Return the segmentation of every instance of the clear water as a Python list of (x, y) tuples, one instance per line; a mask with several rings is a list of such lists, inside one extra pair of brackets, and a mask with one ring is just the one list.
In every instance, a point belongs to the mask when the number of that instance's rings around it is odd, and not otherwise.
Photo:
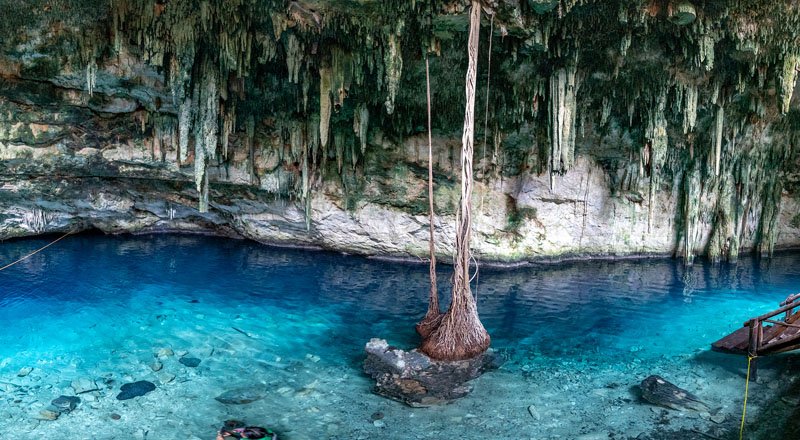
[[(426, 309), (427, 266), (385, 262), (336, 254), (273, 249), (252, 242), (189, 236), (104, 237), (72, 236), (0, 274), (0, 433), (12, 426), (23, 438), (112, 439), (210, 439), (223, 420), (233, 418), (274, 428), (286, 439), (433, 439), (455, 437), (467, 439), (630, 438), (667, 429), (710, 430), (717, 425), (706, 416), (688, 412), (668, 412), (642, 402), (633, 387), (649, 374), (659, 374), (702, 397), (730, 424), (740, 416), (745, 359), (709, 352), (709, 344), (735, 329), (749, 317), (771, 310), (800, 285), (800, 254), (780, 254), (770, 261), (746, 260), (733, 265), (698, 264), (688, 269), (671, 260), (584, 262), (501, 270), (481, 269), (477, 282), (480, 316), (493, 338), (493, 347), (509, 357), (503, 368), (476, 380), (473, 394), (452, 404), (433, 408), (411, 408), (370, 394), (370, 380), (361, 373), (364, 344), (372, 337), (387, 338), (391, 344), (412, 348), (417, 342), (412, 326)], [(33, 417), (56, 396), (74, 394), (69, 382), (81, 378), (95, 379), (101, 390), (85, 395), (78, 409), (53, 421), (38, 421)], [(0, 244), (0, 266), (50, 242), (51, 238), (12, 241)], [(213, 398), (233, 388), (254, 388), (265, 397), (247, 405), (224, 405)], [(145, 396), (121, 402), (115, 398), (122, 383), (149, 379), (159, 387)], [(753, 415), (774, 392), (773, 386), (753, 385), (750, 405)], [(762, 364), (761, 377), (779, 379), (785, 376), (780, 359)], [(177, 355), (163, 358), (161, 372), (151, 370), (157, 351), (170, 347)], [(203, 361), (197, 368), (188, 368), (177, 361), (184, 352)], [(34, 367), (27, 377), (16, 376), (22, 367)], [(448, 268), (442, 267), (439, 280), (448, 280)]]

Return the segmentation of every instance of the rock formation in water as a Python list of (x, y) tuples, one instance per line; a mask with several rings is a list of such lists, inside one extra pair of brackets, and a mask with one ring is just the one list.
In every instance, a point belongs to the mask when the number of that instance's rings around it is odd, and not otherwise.
[(677, 410), (693, 410), (703, 412), (709, 412), (709, 407), (696, 396), (690, 392), (678, 387), (659, 376), (655, 375), (650, 375), (641, 382), (640, 387), (642, 393), (642, 397), (649, 402), (658, 405)]
[[(108, 232), (195, 231), (245, 237), (269, 243), (312, 246), (368, 254), (423, 257), (428, 250), (425, 52), (433, 48), (431, 60), (437, 226), (440, 255), (452, 255), (466, 68), (467, 1), (406, 0), (140, 0), (0, 0), (0, 201), (0, 238), (91, 228)], [(733, 260), (742, 252), (772, 253), (775, 248), (800, 245), (800, 200), (797, 145), (800, 122), (796, 83), (800, 53), (800, 8), (794, 1), (736, 0), (727, 2), (674, 0), (484, 0), (477, 92), (473, 245), (478, 258), (510, 262), (587, 255), (675, 254), (690, 261), (698, 254)]]

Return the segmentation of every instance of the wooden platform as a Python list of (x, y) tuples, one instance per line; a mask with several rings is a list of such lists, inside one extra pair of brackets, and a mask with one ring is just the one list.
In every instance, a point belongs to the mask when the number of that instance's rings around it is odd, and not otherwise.
[[(721, 352), (754, 356), (762, 356), (800, 349), (800, 310), (794, 310), (800, 307), (800, 294), (790, 295), (782, 304), (780, 308), (761, 316), (748, 320), (743, 327), (717, 341), (712, 344), (712, 349)], [(781, 314), (785, 315), (781, 318), (775, 318)]]

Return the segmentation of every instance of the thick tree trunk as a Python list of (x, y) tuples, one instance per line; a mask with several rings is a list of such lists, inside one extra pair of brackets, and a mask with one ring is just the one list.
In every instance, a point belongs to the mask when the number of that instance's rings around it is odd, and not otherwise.
[(490, 339), (478, 316), (477, 307), (469, 286), (470, 277), (469, 272), (471, 228), (471, 201), (473, 180), (474, 112), (477, 70), (478, 43), (481, 7), (478, 0), (472, 0), (468, 49), (469, 64), (466, 79), (466, 100), (464, 127), (462, 138), (461, 175), (461, 194), (460, 207), (457, 217), (455, 268), (451, 306), (443, 317), (441, 323), (422, 343), (420, 350), (434, 359), (450, 361), (469, 359), (482, 353), (489, 347)]
[(416, 326), (416, 330), (423, 339), (427, 338), (440, 323), (443, 315), (440, 310), (437, 285), (436, 264), (434, 233), (434, 221), (435, 215), (434, 211), (433, 188), (433, 165), (431, 125), (431, 100), (430, 85), (429, 62), (427, 54), (426, 56), (426, 79), (427, 101), (428, 133), (428, 186), (429, 208), (429, 243), (430, 265), (429, 271), (430, 275), (430, 284), (429, 304), (427, 312), (423, 319)]

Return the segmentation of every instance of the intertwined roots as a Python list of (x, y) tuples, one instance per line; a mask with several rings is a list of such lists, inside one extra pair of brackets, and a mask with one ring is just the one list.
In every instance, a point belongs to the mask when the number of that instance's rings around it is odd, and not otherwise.
[(431, 358), (446, 361), (456, 361), (474, 358), (487, 350), (492, 340), (480, 321), (473, 303), (472, 310), (451, 310), (442, 317), (441, 322), (429, 336), (423, 340), (420, 350)]
[[(455, 267), (451, 308), (442, 316), (438, 314), (438, 303), (435, 309), (430, 307), (427, 315), (417, 327), (424, 340), (419, 349), (433, 359), (448, 361), (464, 360), (478, 356), (487, 350), (490, 344), (490, 337), (480, 321), (478, 316), (476, 303), (471, 293), (469, 283), (469, 267), (471, 222), (472, 170), (474, 131), (474, 118), (475, 88), (477, 77), (478, 38), (480, 23), (481, 6), (477, 0), (472, 0), (468, 49), (469, 60), (465, 84), (466, 100), (461, 160), (461, 193), (460, 208), (457, 217), (457, 227), (455, 249)], [(434, 290), (431, 294), (433, 300)]]

